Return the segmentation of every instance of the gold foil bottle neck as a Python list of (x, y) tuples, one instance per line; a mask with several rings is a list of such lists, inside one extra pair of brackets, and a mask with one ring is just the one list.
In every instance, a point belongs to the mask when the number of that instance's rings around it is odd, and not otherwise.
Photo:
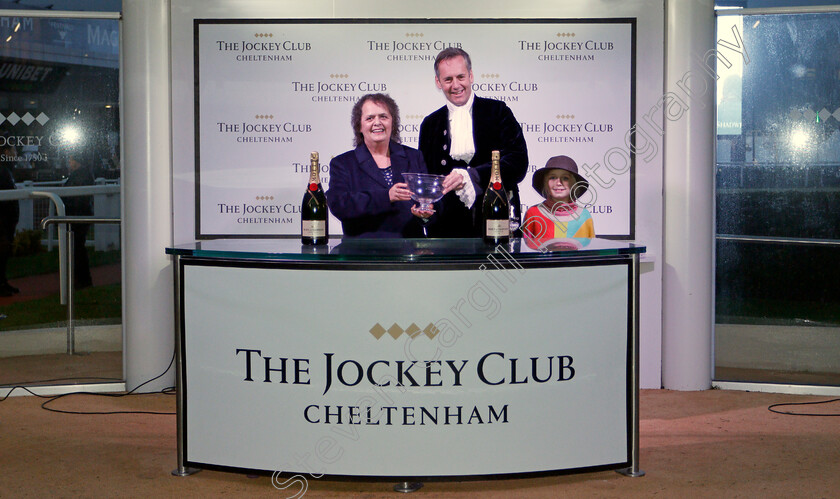
[(310, 153), (310, 183), (314, 183), (316, 184), (320, 183), (319, 172), (320, 167), (319, 162), (319, 154), (316, 150)]
[(501, 182), (500, 169), (500, 152), (497, 150), (493, 150), (491, 153), (491, 183)]

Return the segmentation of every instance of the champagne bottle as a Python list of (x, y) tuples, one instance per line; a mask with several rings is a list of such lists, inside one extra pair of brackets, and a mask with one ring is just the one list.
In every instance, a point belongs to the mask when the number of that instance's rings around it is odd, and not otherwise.
[(502, 183), (500, 171), (500, 152), (494, 150), (491, 154), (491, 176), (489, 185), (484, 195), (482, 209), (483, 221), (483, 236), (485, 243), (495, 245), (508, 243), (510, 235), (509, 208), (509, 203), (507, 195)]
[(320, 168), (318, 152), (311, 152), (310, 157), (310, 176), (307, 188), (301, 206), (301, 241), (303, 245), (322, 245), (328, 242), (328, 210), (326, 197), (320, 182), (319, 173)]

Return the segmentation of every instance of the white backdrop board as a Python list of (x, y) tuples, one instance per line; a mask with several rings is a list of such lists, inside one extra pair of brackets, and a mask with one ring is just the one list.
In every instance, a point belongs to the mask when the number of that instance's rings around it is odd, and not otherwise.
[[(637, 124), (646, 135), (639, 138), (632, 176), (632, 191), (635, 201), (632, 214), (634, 238), (645, 242), (648, 248), (642, 274), (641, 327), (641, 375), (643, 388), (658, 388), (662, 386), (661, 373), (662, 339), (661, 318), (662, 304), (661, 293), (662, 271), (658, 261), (662, 254), (663, 172), (663, 116), (665, 16), (664, 3), (658, 0), (628, 0), (621, 2), (605, 0), (536, 0), (528, 2), (512, 2), (505, 0), (463, 0), (455, 3), (432, 0), (421, 2), (404, 0), (313, 0), (306, 2), (291, 0), (169, 0), (171, 15), (171, 115), (153, 114), (157, 119), (151, 129), (171, 129), (172, 161), (172, 212), (170, 218), (155, 220), (154, 225), (177, 245), (195, 242), (196, 236), (195, 57), (194, 20), (199, 19), (266, 19), (281, 20), (375, 18), (418, 20), (451, 19), (458, 18), (466, 24), (475, 20), (510, 19), (532, 20), (551, 19), (633, 19), (636, 24), (634, 64), (635, 74), (633, 105)], [(497, 72), (495, 66), (508, 62), (493, 57), (474, 66), (478, 75)], [(608, 180), (616, 176), (605, 169), (603, 158), (609, 148), (596, 155), (601, 167), (598, 171)], [(424, 114), (444, 104), (443, 96), (437, 92), (435, 100), (422, 109)], [(435, 92), (431, 64), (423, 63), (426, 68), (425, 83)], [(348, 130), (338, 139), (350, 142), (349, 115), (341, 118)], [(410, 99), (395, 95), (402, 108), (408, 105)], [(532, 151), (531, 165), (544, 164), (545, 158), (537, 159)], [(598, 217), (595, 213), (596, 231), (606, 234)], [(524, 194), (531, 188), (525, 181), (521, 186)], [(333, 223), (330, 228), (335, 232), (341, 229)], [(306, 162), (307, 156), (296, 161)], [(474, 53), (473, 47), (464, 47)]]
[(302, 270), (280, 264), (210, 263), (183, 261), (182, 363), (185, 398), (185, 459), (188, 465), (341, 475), (388, 476), (445, 476), (511, 473), (599, 467), (627, 467), (629, 460), (629, 281), (629, 262), (598, 262), (560, 267), (521, 268), (502, 289), (485, 270), (470, 268), (439, 270)]
[[(446, 46), (460, 46), (472, 55), (475, 94), (505, 101), (521, 123), (529, 149), (530, 171), (520, 187), (523, 210), (542, 200), (531, 187), (531, 173), (552, 156), (564, 154), (574, 158), (592, 187), (582, 202), (590, 203), (597, 235), (634, 238), (634, 156), (631, 129), (635, 123), (635, 18), (602, 19), (538, 19), (450, 20), (384, 19), (366, 20), (332, 19), (267, 20), (229, 19), (195, 19), (194, 24), (196, 238), (231, 237), (266, 237), (300, 234), (299, 207), (308, 175), (309, 151), (319, 151), (322, 159), (322, 180), (329, 185), (328, 159), (352, 148), (351, 107), (365, 93), (380, 92), (391, 94), (400, 107), (404, 144), (416, 147), (421, 120), (446, 102), (434, 83), (433, 59)], [(340, 224), (333, 218), (331, 233), (340, 233)]]

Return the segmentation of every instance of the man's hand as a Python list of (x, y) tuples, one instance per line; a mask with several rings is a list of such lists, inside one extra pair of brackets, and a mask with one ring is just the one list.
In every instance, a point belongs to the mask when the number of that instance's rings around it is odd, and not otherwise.
[(465, 184), (464, 177), (457, 171), (453, 171), (448, 175), (446, 176), (442, 183), (443, 189), (443, 193), (445, 194), (454, 190), (459, 190), (463, 188)]

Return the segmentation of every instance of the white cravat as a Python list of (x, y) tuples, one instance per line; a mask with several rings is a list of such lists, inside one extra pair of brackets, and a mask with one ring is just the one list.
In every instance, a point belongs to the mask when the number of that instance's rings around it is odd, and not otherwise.
[(471, 93), (469, 100), (462, 106), (456, 106), (447, 100), (447, 105), (449, 112), (449, 125), (451, 136), (451, 142), (450, 155), (453, 159), (462, 160), (469, 163), (475, 153), (475, 147), (473, 137), (473, 125), (471, 111), (475, 94)]

